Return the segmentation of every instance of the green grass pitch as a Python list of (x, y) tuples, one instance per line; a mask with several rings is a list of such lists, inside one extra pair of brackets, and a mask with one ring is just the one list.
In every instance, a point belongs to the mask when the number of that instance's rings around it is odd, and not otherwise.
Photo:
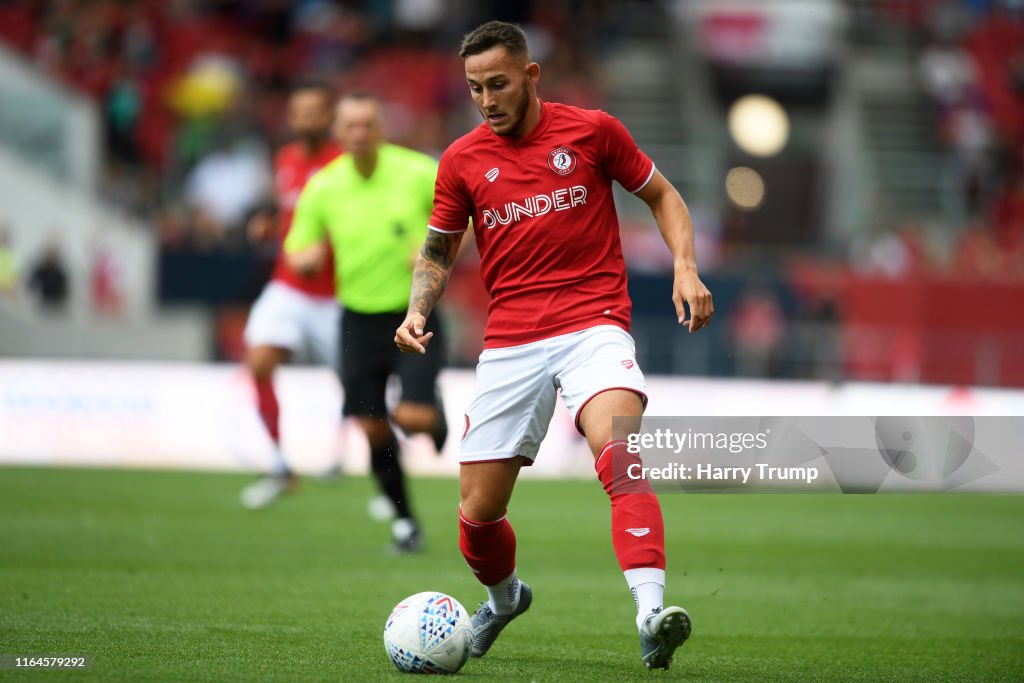
[[(519, 572), (535, 589), (534, 607), (506, 631), (486, 659), (470, 661), (459, 675), (472, 680), (564, 681), (1017, 680), (1024, 679), (1024, 496), (930, 495), (663, 495), (670, 568), (667, 600), (687, 607), (694, 619), (694, 636), (678, 653), (669, 673), (642, 670), (631, 600), (610, 548), (607, 499), (596, 482), (524, 481), (519, 486), (509, 514), (519, 537)], [(394, 670), (384, 654), (380, 632), (392, 605), (408, 594), (428, 589), (450, 592), (472, 611), (483, 594), (457, 552), (457, 483), (451, 479), (417, 480), (411, 485), (427, 531), (428, 551), (417, 557), (391, 558), (385, 554), (388, 527), (368, 520), (365, 507), (372, 488), (366, 478), (306, 482), (303, 491), (262, 512), (245, 512), (238, 503), (239, 490), (250, 478), (226, 474), (0, 468), (0, 654), (91, 654), (91, 671), (0, 671), (0, 680), (205, 681), (268, 681), (409, 680)]]

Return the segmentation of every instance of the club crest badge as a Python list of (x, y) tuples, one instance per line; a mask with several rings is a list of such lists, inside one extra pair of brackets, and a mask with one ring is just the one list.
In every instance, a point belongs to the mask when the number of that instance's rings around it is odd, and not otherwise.
[(560, 176), (566, 176), (570, 174), (575, 170), (577, 163), (577, 158), (575, 152), (567, 146), (560, 146), (553, 149), (548, 156), (548, 165), (551, 171)]

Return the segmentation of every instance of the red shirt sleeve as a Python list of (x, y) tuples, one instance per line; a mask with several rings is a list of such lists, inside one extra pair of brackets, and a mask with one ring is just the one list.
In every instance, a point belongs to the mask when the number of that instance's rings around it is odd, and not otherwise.
[(472, 204), (468, 192), (462, 179), (456, 171), (450, 148), (441, 157), (435, 184), (434, 205), (429, 224), (429, 228), (446, 233), (465, 232), (472, 212)]
[(599, 121), (601, 136), (601, 151), (605, 172), (631, 193), (639, 192), (650, 180), (654, 171), (654, 165), (651, 159), (639, 149), (626, 127), (616, 118), (604, 112), (600, 112)]

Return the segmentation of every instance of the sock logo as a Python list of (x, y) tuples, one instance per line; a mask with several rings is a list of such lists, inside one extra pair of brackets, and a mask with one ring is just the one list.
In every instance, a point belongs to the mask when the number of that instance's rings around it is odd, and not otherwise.
[(638, 538), (648, 535), (650, 532), (650, 528), (629, 528), (624, 531)]

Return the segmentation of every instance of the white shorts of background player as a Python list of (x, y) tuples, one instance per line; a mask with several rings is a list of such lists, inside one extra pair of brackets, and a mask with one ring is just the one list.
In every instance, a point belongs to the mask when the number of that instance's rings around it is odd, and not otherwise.
[(340, 317), (341, 308), (333, 297), (312, 296), (279, 282), (272, 281), (264, 289), (252, 307), (244, 333), (244, 339), (247, 347), (269, 346), (291, 350), (295, 359), (307, 359), (333, 367), (337, 366)]

